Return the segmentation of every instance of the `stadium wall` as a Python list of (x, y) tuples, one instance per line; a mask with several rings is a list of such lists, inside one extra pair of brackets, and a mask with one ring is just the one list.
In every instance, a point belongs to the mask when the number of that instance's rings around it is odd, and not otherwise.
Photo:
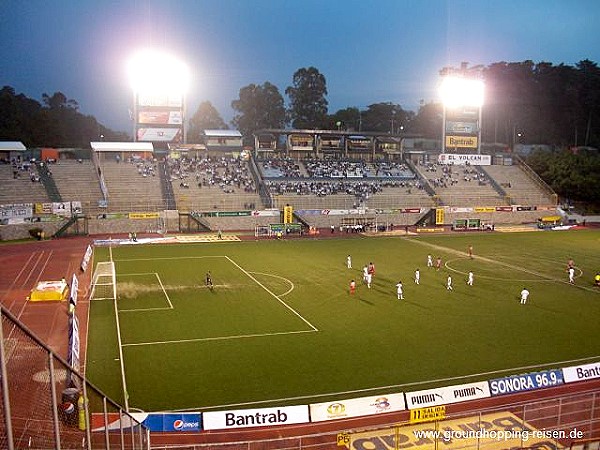
[(45, 222), (21, 224), (5, 225), (0, 226), (0, 241), (8, 241), (32, 238), (28, 230), (41, 229), (43, 232), (45, 237), (51, 237), (60, 227), (66, 223), (66, 220), (63, 221), (53, 222)]

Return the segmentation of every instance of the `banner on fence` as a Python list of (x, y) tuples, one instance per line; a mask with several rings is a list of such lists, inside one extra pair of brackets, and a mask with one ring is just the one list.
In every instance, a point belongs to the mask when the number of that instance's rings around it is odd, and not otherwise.
[(562, 370), (558, 369), (512, 376), (490, 380), (489, 382), (491, 395), (496, 396), (549, 387), (564, 383)]
[(149, 413), (142, 423), (152, 432), (196, 432), (202, 430), (201, 421), (201, 413), (185, 413), (173, 414)]
[(70, 302), (74, 305), (78, 304), (77, 303), (78, 297), (78, 280), (76, 274), (73, 274), (70, 291)]
[(81, 271), (84, 272), (86, 271), (89, 263), (91, 259), (93, 251), (91, 245), (88, 245), (80, 266)]
[(203, 413), (203, 428), (206, 430), (231, 429), (253, 427), (271, 427), (281, 425), (297, 424), (309, 422), (309, 409), (308, 405), (300, 405), (286, 407), (223, 411), (209, 412)]
[(410, 410), (410, 414), (409, 421), (411, 424), (428, 422), (441, 420), (445, 419), (446, 415), (446, 406), (437, 406), (435, 407), (421, 408)]
[(562, 369), (564, 376), (564, 381), (568, 383), (593, 379), (600, 378), (600, 362), (596, 362), (598, 363), (593, 363), (584, 365), (567, 367)]
[(489, 387), (487, 382), (476, 382), (467, 384), (443, 387), (439, 388), (411, 392), (406, 394), (406, 401), (408, 409), (420, 408), (433, 406), (437, 406), (465, 401), (490, 397)]
[(310, 416), (312, 422), (316, 422), (369, 415), (398, 411), (402, 411), (406, 409), (405, 404), (404, 395), (401, 393), (378, 396), (357, 398), (340, 401), (319, 403), (310, 405)]

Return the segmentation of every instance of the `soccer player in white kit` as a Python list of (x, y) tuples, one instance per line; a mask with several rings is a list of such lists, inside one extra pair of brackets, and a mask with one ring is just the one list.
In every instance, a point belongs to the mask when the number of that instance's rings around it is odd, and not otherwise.
[(521, 299), (520, 303), (522, 304), (526, 304), (529, 294), (530, 294), (528, 290), (524, 287), (522, 291), (521, 292)]
[(366, 283), (368, 288), (370, 289), (371, 287), (372, 278), (372, 274), (368, 273), (367, 274), (365, 278)]
[(574, 284), (574, 279), (575, 271), (574, 267), (570, 267), (568, 270), (569, 279), (569, 283), (572, 284)]
[(447, 290), (451, 290), (451, 291), (453, 290), (452, 283), (452, 277), (449, 275), (447, 279)]
[(433, 267), (433, 259), (431, 254), (428, 254), (427, 257), (427, 267)]
[(472, 286), (473, 286), (474, 276), (473, 272), (471, 271), (470, 270), (468, 274), (467, 285)]
[(367, 283), (367, 276), (369, 275), (367, 266), (365, 265), (363, 268), (363, 279), (364, 283)]
[(348, 269), (352, 269), (352, 262), (351, 255), (348, 255), (347, 258), (347, 267)]
[(415, 284), (419, 285), (420, 283), (420, 270), (417, 268), (415, 272), (415, 276), (414, 280)]
[(401, 281), (400, 281), (396, 284), (397, 290), (397, 296), (398, 300), (402, 300), (404, 299), (403, 294), (403, 286)]

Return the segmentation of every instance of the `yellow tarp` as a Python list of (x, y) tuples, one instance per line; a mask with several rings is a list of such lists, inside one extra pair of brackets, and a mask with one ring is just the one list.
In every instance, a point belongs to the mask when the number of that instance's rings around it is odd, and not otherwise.
[(560, 216), (545, 216), (547, 217), (542, 217), (540, 220), (543, 222), (558, 222), (562, 220), (562, 217)]
[(359, 433), (349, 434), (349, 450), (388, 450), (417, 448), (421, 450), (455, 450), (464, 449), (505, 450), (522, 447), (534, 447), (552, 449), (556, 448), (557, 443), (552, 434), (545, 431), (536, 429), (510, 412), (500, 412), (478, 416), (473, 416), (414, 425), (401, 426)]
[(40, 281), (37, 285), (31, 292), (29, 299), (31, 301), (62, 301), (67, 299), (69, 291), (68, 284), (64, 281)]

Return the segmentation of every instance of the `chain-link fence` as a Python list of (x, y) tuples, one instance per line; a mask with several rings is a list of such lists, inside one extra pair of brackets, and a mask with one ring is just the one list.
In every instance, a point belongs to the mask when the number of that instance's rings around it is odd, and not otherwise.
[(16, 449), (122, 449), (141, 450), (149, 448), (149, 434), (143, 426), (78, 373), (72, 370), (68, 363), (57, 355), (27, 329), (4, 307), (0, 307), (0, 372), (1, 376), (0, 393), (2, 404), (0, 411), (0, 448), (11, 450)]

